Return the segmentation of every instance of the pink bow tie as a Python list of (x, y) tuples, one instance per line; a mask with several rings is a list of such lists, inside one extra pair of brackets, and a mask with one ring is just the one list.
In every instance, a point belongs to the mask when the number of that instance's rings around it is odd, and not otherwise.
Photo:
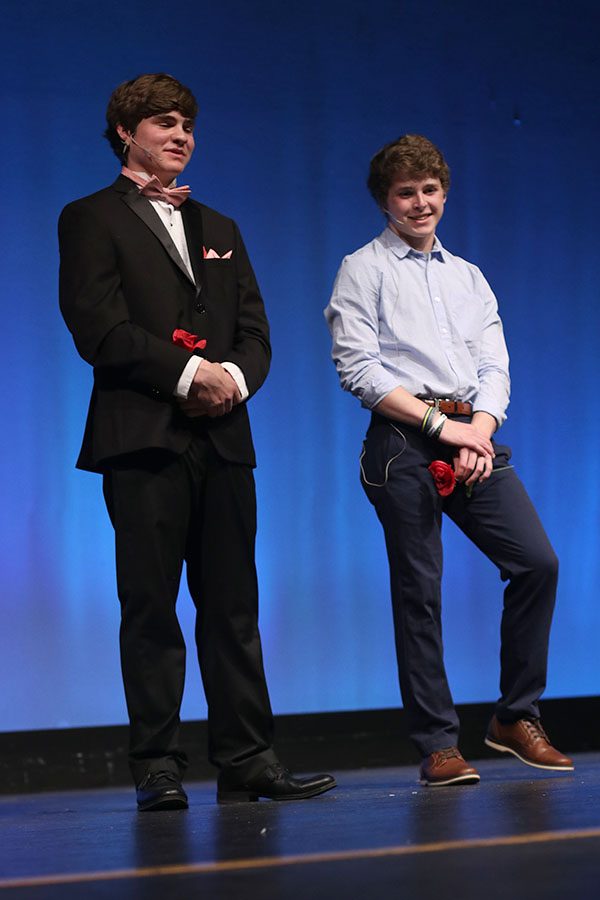
[(156, 175), (147, 180), (142, 177), (137, 173), (124, 166), (120, 172), (131, 180), (141, 188), (140, 193), (152, 200), (161, 200), (170, 204), (176, 208), (180, 207), (183, 203), (191, 194), (191, 190), (189, 186), (173, 187), (164, 187)]

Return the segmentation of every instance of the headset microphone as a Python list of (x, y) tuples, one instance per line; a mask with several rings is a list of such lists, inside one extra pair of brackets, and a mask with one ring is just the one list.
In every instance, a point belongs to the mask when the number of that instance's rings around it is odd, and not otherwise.
[(406, 223), (396, 218), (388, 209), (384, 208), (382, 208), (383, 212), (398, 225), (402, 225), (406, 224)]
[(383, 209), (384, 213), (386, 213), (396, 224), (400, 225), (404, 224), (394, 216), (393, 215), (388, 209), (384, 208)]
[(153, 154), (146, 148), (145, 148), (138, 143), (133, 136), (134, 135), (130, 135), (131, 142), (144, 152), (144, 153), (149, 159), (153, 159), (155, 158)]

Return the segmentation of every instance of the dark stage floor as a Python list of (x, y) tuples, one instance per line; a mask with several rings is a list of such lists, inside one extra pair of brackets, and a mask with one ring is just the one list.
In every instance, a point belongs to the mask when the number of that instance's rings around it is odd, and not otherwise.
[(189, 811), (137, 814), (132, 790), (121, 789), (0, 797), (0, 900), (102, 898), (227, 900), (231, 898), (337, 900), (344, 898), (426, 898), (528, 900), (585, 900), (600, 897), (600, 754), (576, 756), (576, 772), (565, 775), (545, 773), (506, 759), (479, 761), (480, 785), (431, 789), (418, 786), (416, 768), (373, 769), (339, 773), (337, 790), (312, 800), (293, 803), (267, 802), (221, 807), (214, 804), (214, 783), (187, 784), (191, 805)]

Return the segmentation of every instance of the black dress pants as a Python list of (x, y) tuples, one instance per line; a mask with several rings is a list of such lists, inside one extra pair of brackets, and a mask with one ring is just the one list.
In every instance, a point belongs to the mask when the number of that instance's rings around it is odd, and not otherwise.
[(504, 722), (539, 715), (538, 700), (546, 685), (548, 644), (558, 576), (558, 561), (528, 495), (510, 463), (510, 448), (495, 444), (494, 472), (486, 482), (475, 485), (470, 498), (461, 484), (445, 499), (437, 493), (428, 465), (436, 458), (451, 463), (453, 450), (422, 435), (418, 429), (392, 422), (374, 413), (365, 443), (361, 466), (361, 482), (383, 526), (389, 562), (396, 645), (401, 693), (411, 738), (423, 756), (458, 743), (459, 725), (444, 667), (441, 622), (442, 545), (441, 540), (442, 513), (446, 513), (498, 568), (506, 584), (501, 627), (500, 694), (495, 713)]
[(118, 594), (121, 606), (120, 650), (123, 679), (130, 722), (130, 764), (136, 784), (149, 772), (167, 770), (182, 774), (187, 761), (179, 746), (179, 717), (184, 684), (186, 649), (175, 610), (184, 561), (190, 593), (196, 608), (196, 645), (208, 707), (209, 758), (219, 768), (236, 767), (242, 779), (257, 773), (276, 759), (272, 748), (273, 720), (263, 668), (258, 622), (258, 594), (254, 555), (256, 524), (256, 504), (253, 474), (250, 466), (231, 464), (219, 457), (206, 436), (196, 434), (185, 453), (179, 456), (150, 449), (118, 460), (104, 476), (104, 496), (115, 531)]

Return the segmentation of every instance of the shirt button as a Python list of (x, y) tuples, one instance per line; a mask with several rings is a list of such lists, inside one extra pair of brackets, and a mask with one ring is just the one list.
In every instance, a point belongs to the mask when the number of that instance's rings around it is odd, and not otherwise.
[(442, 333), (446, 334), (447, 333), (447, 329), (445, 328), (443, 328), (441, 329)]
[(195, 310), (200, 314), (201, 314), (205, 313), (206, 309), (205, 305), (201, 303), (196, 303), (195, 306)]
[(437, 302), (440, 302), (440, 297), (437, 296), (433, 299)]

